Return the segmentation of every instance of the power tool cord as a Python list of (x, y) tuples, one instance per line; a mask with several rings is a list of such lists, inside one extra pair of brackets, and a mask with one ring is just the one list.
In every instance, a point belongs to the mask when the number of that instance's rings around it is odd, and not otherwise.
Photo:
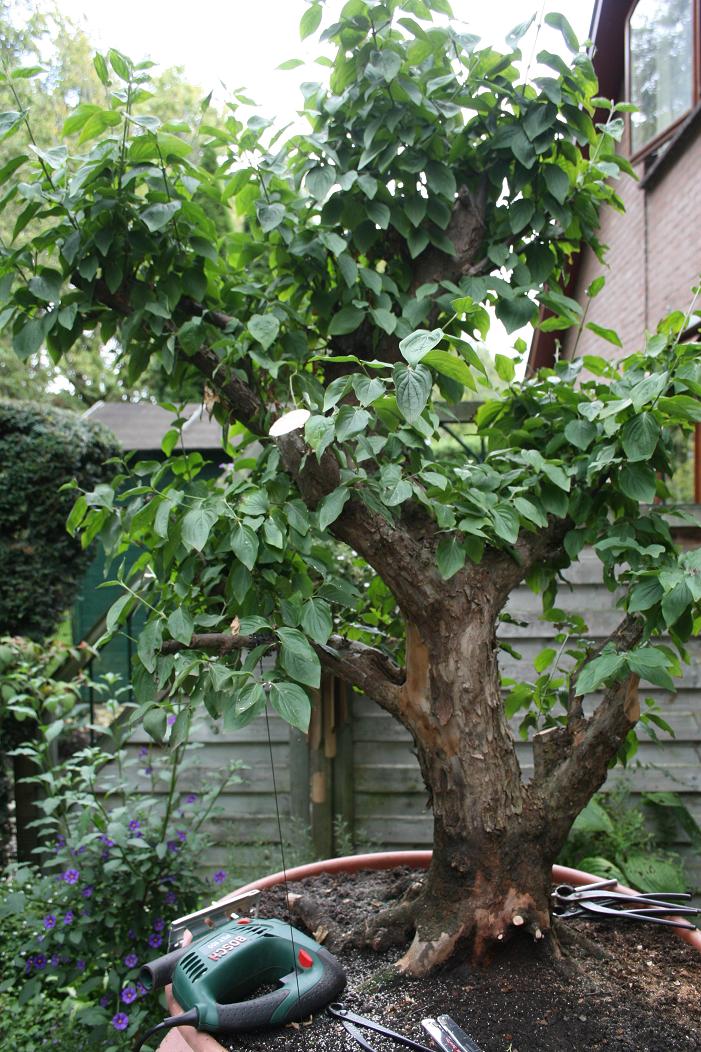
[(186, 1012), (176, 1016), (168, 1017), (150, 1028), (141, 1035), (137, 1035), (133, 1048), (133, 1052), (139, 1052), (147, 1039), (157, 1032), (179, 1026), (188, 1025), (197, 1026), (198, 1018), (198, 1011), (196, 1007)]

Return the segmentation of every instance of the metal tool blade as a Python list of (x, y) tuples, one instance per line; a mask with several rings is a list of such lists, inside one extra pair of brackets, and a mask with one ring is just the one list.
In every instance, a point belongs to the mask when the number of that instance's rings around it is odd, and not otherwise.
[(431, 1018), (426, 1018), (421, 1021), (422, 1027), (436, 1046), (442, 1052), (461, 1052), (461, 1047), (443, 1030), (435, 1019)]
[(448, 1015), (441, 1015), (436, 1019), (441, 1028), (457, 1045), (460, 1052), (483, 1052), (474, 1040)]
[(239, 916), (247, 909), (251, 910), (252, 915), (256, 915), (260, 891), (257, 889), (223, 900), (203, 909), (176, 919), (171, 924), (169, 932), (168, 951), (179, 949), (182, 944), (185, 931), (189, 930), (195, 939)]

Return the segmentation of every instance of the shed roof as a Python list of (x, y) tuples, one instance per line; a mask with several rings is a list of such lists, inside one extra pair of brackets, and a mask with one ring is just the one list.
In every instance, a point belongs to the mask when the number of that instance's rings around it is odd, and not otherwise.
[[(162, 439), (171, 426), (175, 417), (172, 411), (150, 402), (110, 402), (98, 401), (82, 415), (104, 425), (112, 431), (124, 449), (151, 453), (160, 452)], [(210, 417), (205, 407), (197, 402), (185, 405), (182, 415), (187, 418), (183, 428), (183, 440), (188, 451), (213, 452), (222, 448), (220, 425)]]

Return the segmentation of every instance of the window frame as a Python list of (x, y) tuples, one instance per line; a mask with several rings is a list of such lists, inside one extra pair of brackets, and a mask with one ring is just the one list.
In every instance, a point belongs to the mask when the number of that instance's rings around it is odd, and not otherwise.
[[(701, 0), (691, 0), (692, 14), (691, 28), (692, 34), (692, 89), (690, 106), (662, 131), (658, 133), (635, 151), (632, 150), (632, 126), (631, 115), (627, 113), (626, 130), (629, 159), (635, 163), (656, 152), (666, 141), (672, 137), (685, 121), (698, 103), (701, 97)], [(625, 20), (624, 47), (624, 83), (626, 100), (631, 102), (631, 38), (630, 21), (641, 0), (636, 0), (630, 6)]]

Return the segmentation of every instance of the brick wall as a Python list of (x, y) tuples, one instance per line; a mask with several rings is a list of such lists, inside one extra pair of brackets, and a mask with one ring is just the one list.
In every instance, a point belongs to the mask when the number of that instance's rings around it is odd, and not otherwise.
[[(687, 139), (652, 186), (645, 188), (628, 176), (622, 176), (616, 188), (627, 209), (623, 215), (608, 209), (603, 212), (599, 238), (609, 249), (605, 266), (600, 264), (592, 252), (585, 252), (573, 295), (582, 304), (586, 301), (585, 289), (597, 275), (604, 274), (607, 283), (588, 309), (587, 320), (616, 330), (622, 339), (624, 355), (637, 350), (646, 329), (653, 330), (664, 315), (675, 309), (686, 311), (690, 304), (692, 286), (698, 283), (701, 272), (701, 130)], [(575, 354), (597, 354), (608, 357), (620, 354), (614, 346), (585, 329), (579, 337)], [(564, 342), (565, 355), (572, 355), (576, 335), (567, 333)], [(644, 174), (641, 163), (637, 168), (639, 177)]]

